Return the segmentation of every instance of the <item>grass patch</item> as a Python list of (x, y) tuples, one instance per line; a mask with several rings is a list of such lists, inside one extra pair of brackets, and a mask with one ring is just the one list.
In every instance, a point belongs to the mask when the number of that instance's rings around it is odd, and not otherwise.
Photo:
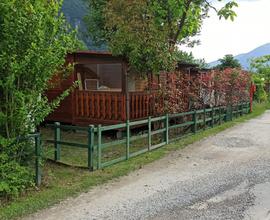
[(263, 114), (265, 110), (270, 108), (270, 104), (255, 104), (253, 113), (246, 115), (242, 117), (207, 130), (198, 133), (182, 139), (181, 140), (158, 149), (133, 158), (127, 161), (122, 162), (107, 168), (90, 173), (86, 170), (58, 165), (47, 162), (44, 167), (44, 180), (41, 188), (27, 192), (25, 195), (15, 199), (11, 202), (7, 204), (2, 204), (0, 208), (0, 219), (12, 219), (24, 216), (35, 212), (39, 210), (53, 205), (68, 197), (77, 195), (80, 193), (85, 192), (98, 185), (103, 184), (113, 179), (126, 175), (131, 172), (140, 168), (145, 165), (161, 158), (168, 154), (170, 152), (183, 148), (188, 145), (207, 137), (214, 135), (230, 127)]

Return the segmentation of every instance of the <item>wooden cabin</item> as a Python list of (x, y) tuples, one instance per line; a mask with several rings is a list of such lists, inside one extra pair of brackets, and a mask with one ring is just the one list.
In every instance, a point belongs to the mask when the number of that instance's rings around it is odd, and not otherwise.
[[(158, 75), (152, 75), (142, 78), (139, 74), (130, 72), (128, 76), (126, 68), (128, 64), (120, 57), (115, 57), (110, 53), (104, 52), (80, 51), (67, 55), (67, 63), (74, 63), (74, 69), (71, 75), (67, 78), (61, 79), (56, 76), (53, 80), (54, 87), (46, 92), (49, 101), (59, 96), (65, 90), (71, 87), (75, 81), (80, 81), (79, 86), (67, 97), (63, 100), (58, 108), (46, 118), (46, 121), (57, 121), (63, 123), (78, 125), (101, 124), (114, 124), (123, 122), (127, 120), (137, 120), (146, 118), (155, 115), (154, 102), (156, 92), (160, 85), (174, 82), (169, 78), (176, 78), (175, 73), (161, 73)], [(186, 64), (180, 63), (177, 68), (178, 71), (191, 74), (197, 74), (198, 70), (195, 71), (196, 66), (191, 64)]]
[(79, 86), (67, 97), (62, 101), (60, 106), (52, 113), (47, 117), (46, 121), (58, 121), (64, 123), (80, 125), (99, 124), (113, 124), (125, 121), (126, 119), (135, 120), (145, 118), (153, 114), (150, 103), (151, 95), (147, 90), (148, 86), (148, 80), (139, 76), (133, 72), (127, 75), (126, 64), (122, 58), (112, 56), (112, 54), (105, 52), (80, 51), (82, 52), (76, 52), (67, 56), (67, 62), (75, 64), (73, 73), (66, 79), (62, 80), (52, 89), (46, 92), (49, 101), (57, 97), (65, 90), (71, 87), (74, 82), (80, 81)]

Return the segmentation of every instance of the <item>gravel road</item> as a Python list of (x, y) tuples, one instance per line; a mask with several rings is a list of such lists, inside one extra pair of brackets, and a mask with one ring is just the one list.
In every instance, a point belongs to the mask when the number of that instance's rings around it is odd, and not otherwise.
[(166, 220), (177, 219), (247, 219), (270, 220), (270, 110), (260, 117), (239, 125), (189, 146), (183, 150), (176, 151), (162, 159), (146, 166), (135, 172), (116, 181), (94, 189), (75, 198), (69, 199), (53, 207), (26, 218), (28, 220), (36, 219), (49, 220), (64, 220), (113, 219), (117, 220), (140, 219)]

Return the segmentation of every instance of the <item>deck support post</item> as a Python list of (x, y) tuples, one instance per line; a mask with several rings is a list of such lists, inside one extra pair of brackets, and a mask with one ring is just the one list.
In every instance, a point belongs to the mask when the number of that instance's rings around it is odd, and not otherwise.
[(128, 160), (130, 156), (130, 127), (129, 120), (127, 120), (126, 123), (126, 159)]
[(152, 150), (151, 149), (152, 142), (151, 144), (152, 141), (151, 139), (152, 133), (151, 135), (152, 131), (151, 126), (152, 126), (151, 117), (150, 115), (148, 118), (148, 151)]
[(102, 126), (100, 125), (98, 125), (97, 130), (98, 136), (97, 151), (98, 156), (97, 161), (97, 169), (103, 168), (101, 167), (102, 163), (101, 159), (102, 157), (102, 152), (101, 148), (102, 142), (102, 128), (101, 130)]
[(211, 127), (214, 127), (214, 122), (215, 110), (213, 106), (212, 108), (211, 111), (212, 109), (211, 114)]
[(193, 114), (193, 121), (194, 123), (193, 128), (193, 132), (196, 133), (197, 131), (197, 114), (196, 109)]
[(219, 106), (219, 126), (221, 123), (221, 106)]
[(40, 186), (41, 184), (41, 169), (40, 165), (41, 161), (41, 144), (40, 133), (38, 133), (35, 137), (35, 154), (36, 158), (35, 159), (35, 180), (36, 186)]
[(203, 121), (204, 125), (203, 129), (205, 130), (206, 128), (206, 109), (204, 104), (203, 115), (204, 113), (203, 117)]
[(55, 125), (54, 128), (55, 129), (54, 132), (54, 139), (55, 151), (55, 156), (54, 154), (55, 158), (54, 156), (55, 161), (59, 161), (60, 159), (61, 150), (61, 146), (58, 142), (62, 141), (61, 140), (61, 135), (60, 124), (59, 122), (55, 122), (54, 125)]
[(165, 123), (165, 129), (166, 127), (165, 134), (165, 140), (166, 144), (169, 144), (169, 114), (166, 114)]
[(94, 125), (90, 125), (88, 129), (88, 165), (89, 171), (93, 171), (94, 169), (93, 157), (94, 153)]

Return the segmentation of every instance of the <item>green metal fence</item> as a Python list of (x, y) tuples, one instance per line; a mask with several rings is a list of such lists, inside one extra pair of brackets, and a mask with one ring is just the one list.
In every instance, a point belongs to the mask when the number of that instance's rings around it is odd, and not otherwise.
[[(210, 128), (243, 115), (249, 113), (250, 109), (250, 102), (246, 102), (232, 106), (224, 106), (208, 108), (175, 114), (169, 114), (159, 117), (155, 117), (137, 121), (126, 121), (126, 123), (106, 126), (101, 126), (103, 125), (85, 127), (62, 125), (57, 122), (55, 124), (49, 125), (54, 131), (53, 140), (47, 140), (47, 143), (54, 144), (54, 160), (61, 162), (61, 149), (63, 145), (76, 148), (82, 148), (87, 150), (87, 168), (91, 171), (109, 166), (118, 162), (123, 161), (141, 154), (158, 148), (180, 139), (187, 135), (191, 135), (205, 129)], [(68, 130), (84, 132), (86, 134), (87, 140), (74, 142), (75, 141), (67, 141), (63, 140), (61, 133)], [(122, 138), (115, 140), (104, 141), (104, 134), (114, 130), (122, 131)], [(131, 134), (135, 128), (140, 127), (142, 131), (141, 133)]]

